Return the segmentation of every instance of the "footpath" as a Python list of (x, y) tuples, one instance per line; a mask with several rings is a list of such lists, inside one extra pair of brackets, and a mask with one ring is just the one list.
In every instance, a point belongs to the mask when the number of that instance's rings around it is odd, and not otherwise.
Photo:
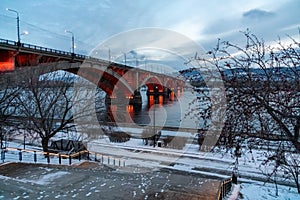
[(146, 171), (146, 172), (136, 170), (134, 174), (130, 167), (111, 168), (96, 162), (90, 162), (85, 161), (71, 165), (56, 165), (23, 163), (17, 163), (15, 162), (0, 164), (0, 179), (2, 179), (2, 183), (0, 187), (0, 199), (89, 199), (158, 199), (187, 200), (206, 199), (208, 200), (215, 199), (220, 181), (218, 180), (208, 179), (196, 174), (186, 173), (169, 170)]

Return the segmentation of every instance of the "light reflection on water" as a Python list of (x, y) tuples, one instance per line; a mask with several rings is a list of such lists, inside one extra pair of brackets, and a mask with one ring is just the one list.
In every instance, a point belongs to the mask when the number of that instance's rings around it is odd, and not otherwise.
[[(154, 125), (161, 126), (180, 127), (195, 128), (201, 126), (201, 122), (195, 122), (195, 119), (187, 119), (183, 124), (182, 120), (185, 113), (190, 112), (186, 109), (191, 109), (186, 105), (190, 103), (195, 96), (190, 92), (177, 93), (176, 98), (172, 97), (173, 100), (169, 100), (164, 105), (163, 100), (163, 96), (159, 96), (157, 104), (154, 104), (154, 97), (150, 96), (148, 103), (146, 91), (141, 91), (142, 101), (142, 106), (138, 109), (132, 105), (128, 105), (123, 108), (119, 106), (113, 105), (109, 106), (108, 116), (109, 114), (108, 120), (112, 122), (112, 118), (117, 118), (117, 122), (128, 123), (134, 123), (138, 125)], [(130, 117), (121, 116), (115, 113), (124, 114), (125, 112), (129, 114)], [(197, 123), (197, 125), (194, 124)]]

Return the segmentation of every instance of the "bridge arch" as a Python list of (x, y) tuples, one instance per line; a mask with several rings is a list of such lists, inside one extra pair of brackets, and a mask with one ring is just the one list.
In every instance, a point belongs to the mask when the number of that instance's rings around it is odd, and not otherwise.
[(177, 88), (177, 84), (173, 83), (175, 82), (170, 79), (167, 79), (164, 84), (166, 87), (173, 91)]
[(143, 81), (141, 85), (146, 85), (147, 87), (147, 91), (148, 105), (150, 106), (153, 104), (159, 103), (160, 104), (164, 104), (168, 102), (168, 100), (174, 100), (175, 95), (174, 90), (176, 87), (175, 82), (170, 79), (165, 80), (165, 78), (162, 78), (162, 79), (156, 76), (150, 76), (143, 80)]
[(148, 89), (147, 88), (148, 92), (153, 92), (155, 88), (156, 89), (159, 91), (163, 92), (163, 82), (156, 76), (148, 76), (148, 78), (147, 78), (142, 82), (141, 86), (144, 85), (146, 85)]
[[(104, 91), (111, 100), (111, 98), (118, 99), (122, 99), (122, 103), (131, 103), (130, 100), (134, 94), (134, 91), (126, 79), (116, 72), (104, 65), (100, 65), (96, 63), (90, 62), (85, 62), (82, 64), (63, 61), (55, 62), (50, 63), (40, 64), (36, 66), (29, 66), (20, 68), (12, 73), (7, 75), (14, 78), (11, 80), (17, 79), (21, 79), (23, 78), (17, 74), (19, 73), (28, 74), (34, 74), (37, 78), (41, 75), (61, 70), (72, 73), (87, 80), (92, 83), (96, 86)], [(18, 81), (23, 81), (21, 80), (15, 80)], [(23, 77), (26, 78), (26, 76)]]
[(65, 71), (68, 71), (73, 73), (91, 82), (101, 89), (106, 92), (107, 95), (111, 98), (128, 98), (128, 99), (134, 94), (134, 90), (132, 88), (124, 78), (120, 75), (114, 71), (104, 66), (99, 65), (95, 64), (89, 64), (85, 63), (79, 68), (73, 68), (65, 69)]

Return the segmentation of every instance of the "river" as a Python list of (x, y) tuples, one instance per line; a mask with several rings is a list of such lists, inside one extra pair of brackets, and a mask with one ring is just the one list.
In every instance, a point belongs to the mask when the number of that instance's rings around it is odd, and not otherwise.
[(124, 108), (120, 106), (114, 105), (108, 107), (106, 111), (110, 117), (108, 117), (108, 121), (113, 121), (112, 118), (116, 121), (122, 123), (134, 123), (138, 125), (142, 125), (168, 127), (198, 128), (204, 123), (198, 120), (197, 114), (196, 107), (200, 107), (194, 103), (197, 96), (188, 90), (181, 93), (177, 93), (175, 100), (170, 100), (163, 104), (161, 95), (159, 103), (155, 104), (152, 101), (148, 103), (146, 91), (141, 91), (142, 101), (142, 105), (140, 108), (136, 108), (132, 105), (128, 105)]

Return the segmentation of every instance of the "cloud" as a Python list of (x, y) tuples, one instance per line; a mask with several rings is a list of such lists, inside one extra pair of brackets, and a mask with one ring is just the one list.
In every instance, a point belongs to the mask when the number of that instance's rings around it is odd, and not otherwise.
[(218, 38), (226, 41), (230, 41), (236, 44), (242, 45), (245, 43), (244, 38), (240, 31), (244, 31), (248, 29), (259, 38), (263, 38), (266, 44), (275, 40), (279, 37), (284, 38), (287, 34), (293, 36), (298, 33), (299, 21), (300, 15), (299, 11), (300, 1), (296, 0), (292, 0), (282, 1), (278, 0), (275, 4), (274, 1), (261, 1), (257, 4), (248, 2), (248, 5), (242, 5), (235, 9), (227, 8), (231, 10), (231, 15), (214, 21), (211, 25), (205, 26), (201, 32), (202, 37), (200, 41), (204, 47), (209, 48), (215, 47)]
[(244, 18), (253, 19), (260, 19), (267, 18), (271, 17), (275, 15), (275, 13), (259, 9), (252, 9), (248, 11), (244, 13), (243, 12), (243, 16)]
[[(0, 26), (6, 28), (0, 32), (0, 38), (16, 40), (15, 21), (15, 17), (14, 13), (4, 12), (6, 7), (10, 7), (20, 12), (21, 31), (25, 30), (29, 31), (29, 35), (23, 36), (22, 41), (35, 44), (68, 51), (70, 47), (70, 36), (64, 33), (65, 29), (71, 30), (75, 33), (76, 52), (88, 52), (96, 46), (99, 42), (104, 41), (116, 34), (133, 29), (148, 27), (165, 28), (183, 34), (207, 48), (214, 47), (218, 38), (239, 43), (238, 39), (240, 35), (239, 31), (243, 31), (248, 28), (256, 34), (262, 37), (267, 41), (276, 39), (278, 35), (292, 34), (297, 33), (300, 15), (298, 10), (300, 4), (299, 0), (262, 0), (243, 1), (229, 0), (224, 4), (220, 5), (219, 0), (211, 0), (204, 3), (197, 0), (184, 1), (180, 0), (164, 1), (159, 1), (145, 0), (141, 1), (121, 0), (104, 0), (100, 3), (96, 3), (92, 0), (87, 0), (83, 1), (79, 0), (73, 2), (56, 0), (42, 2), (34, 0), (27, 0), (25, 4), (24, 1), (20, 0), (11, 1), (7, 0), (2, 0), (0, 6), (0, 10), (4, 10), (2, 16), (0, 14)], [(124, 41), (120, 41), (120, 46), (124, 45)], [(44, 13), (46, 7), (49, 12)], [(30, 23), (33, 27), (25, 23)]]

